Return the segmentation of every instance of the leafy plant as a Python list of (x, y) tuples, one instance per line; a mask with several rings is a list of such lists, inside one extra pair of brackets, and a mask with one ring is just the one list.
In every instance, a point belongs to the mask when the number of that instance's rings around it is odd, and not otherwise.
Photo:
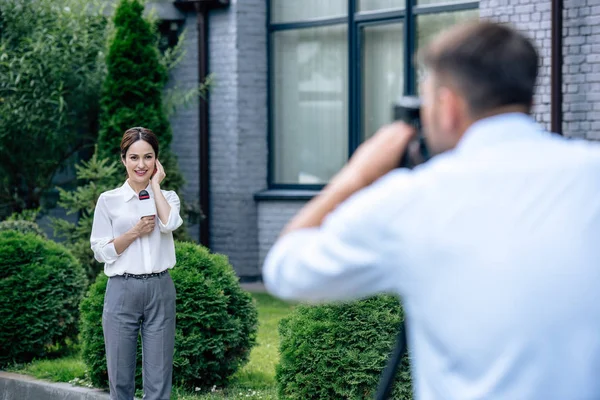
[(5, 221), (23, 221), (36, 222), (37, 219), (41, 212), (41, 208), (39, 207), (34, 209), (26, 209), (19, 212), (13, 212)]
[(80, 264), (63, 246), (33, 234), (25, 234), (14, 231), (2, 231), (0, 235), (0, 319), (2, 323), (0, 330), (0, 366), (16, 363), (28, 362), (35, 358), (43, 357), (59, 348), (66, 348), (67, 339), (76, 339), (80, 300), (83, 296), (87, 282), (84, 272)]
[(23, 233), (32, 233), (37, 235), (43, 238), (47, 238), (46, 234), (42, 230), (36, 223), (31, 221), (25, 220), (8, 220), (0, 222), (0, 231), (15, 231)]
[(97, 132), (100, 89), (105, 73), (104, 57), (106, 24), (102, 0), (2, 0), (0, 4), (0, 160), (0, 202), (8, 212), (40, 207), (42, 195), (53, 185), (54, 176), (74, 154), (95, 139)]
[[(281, 321), (279, 326), (281, 359), (277, 369), (276, 376), (280, 398), (302, 400), (315, 399), (368, 399), (373, 398), (382, 371), (393, 346), (403, 315), (398, 298), (388, 295), (381, 295), (371, 298), (349, 303), (322, 305), (301, 305), (295, 308), (291, 315)], [(398, 373), (391, 399), (412, 399), (412, 394), (408, 356), (404, 357), (402, 369)]]
[(93, 214), (97, 200), (102, 192), (113, 189), (119, 184), (118, 173), (123, 171), (115, 162), (110, 162), (105, 159), (99, 159), (96, 151), (91, 159), (76, 165), (76, 177), (83, 184), (73, 191), (68, 191), (58, 187), (60, 201), (57, 204), (67, 210), (67, 214), (75, 214), (79, 216), (77, 223), (73, 223), (63, 219), (53, 218), (52, 222), (56, 235), (66, 239), (65, 244), (85, 268), (89, 281), (93, 282), (98, 274), (102, 269), (102, 265), (95, 260), (90, 245), (90, 239), (93, 220)]

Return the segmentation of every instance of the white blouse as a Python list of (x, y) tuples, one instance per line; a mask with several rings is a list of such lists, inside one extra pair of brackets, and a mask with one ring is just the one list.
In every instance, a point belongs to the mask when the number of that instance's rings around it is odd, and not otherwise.
[[(137, 239), (125, 250), (121, 254), (117, 254), (113, 240), (133, 228), (139, 222), (139, 216), (137, 211), (140, 201), (135, 192), (126, 181), (121, 187), (101, 194), (96, 205), (90, 241), (94, 256), (97, 261), (105, 264), (104, 271), (107, 276), (121, 275), (125, 273), (136, 274), (146, 274), (160, 272), (173, 267), (176, 263), (174, 243), (172, 232), (182, 225), (183, 221), (179, 214), (180, 208), (180, 200), (175, 192), (162, 190), (163, 194), (170, 206), (170, 212), (168, 220), (164, 225), (156, 215), (157, 222), (154, 231)], [(146, 189), (150, 195), (150, 199), (145, 201), (154, 201), (154, 193), (149, 185)]]

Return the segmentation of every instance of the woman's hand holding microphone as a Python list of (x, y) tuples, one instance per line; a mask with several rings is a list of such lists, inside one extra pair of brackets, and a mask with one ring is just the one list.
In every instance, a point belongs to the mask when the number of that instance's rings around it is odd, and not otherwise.
[(143, 216), (133, 228), (133, 232), (136, 237), (140, 237), (149, 234), (154, 230), (156, 223), (156, 216)]

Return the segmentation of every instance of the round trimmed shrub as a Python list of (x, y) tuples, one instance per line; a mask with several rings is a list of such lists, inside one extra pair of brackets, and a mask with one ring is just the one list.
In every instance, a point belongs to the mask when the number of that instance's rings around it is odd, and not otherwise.
[(88, 282), (81, 264), (63, 246), (31, 233), (25, 234), (14, 231), (2, 231), (0, 235), (0, 321), (2, 321), (0, 331), (0, 367), (14, 362), (21, 363), (45, 356), (54, 349), (64, 347), (68, 339), (76, 340), (79, 305)]
[(99, 387), (108, 387), (108, 377), (102, 325), (102, 317), (103, 305), (108, 279), (104, 273), (99, 273), (94, 283), (90, 286), (86, 295), (81, 302), (80, 309), (80, 332), (82, 352), (82, 357), (90, 374), (90, 378), (94, 386)]
[[(196, 244), (176, 242), (177, 266), (170, 271), (177, 293), (176, 310), (176, 330), (173, 383), (181, 387), (210, 389), (213, 385), (220, 387), (226, 385), (230, 377), (248, 361), (251, 348), (255, 345), (258, 322), (257, 311), (251, 296), (240, 287), (237, 277), (226, 256), (211, 253), (205, 248)], [(105, 274), (100, 274), (81, 304), (81, 336), (84, 360), (87, 364), (92, 382), (97, 386), (104, 387), (108, 385), (108, 381), (102, 325), (102, 310), (107, 281)], [(141, 357), (140, 344), (138, 340), (138, 351), (136, 385), (141, 388)]]
[(0, 222), (0, 232), (9, 230), (12, 231), (16, 231), (22, 233), (32, 233), (42, 237), (43, 238), (47, 238), (46, 234), (42, 230), (35, 222), (24, 220), (8, 220)]
[[(281, 358), (276, 370), (279, 396), (288, 400), (329, 399), (372, 399), (376, 392), (380, 377), (394, 344), (403, 316), (398, 298), (390, 295), (381, 295), (354, 302), (319, 305), (298, 305), (288, 317), (281, 320), (279, 326)], [(405, 354), (401, 368), (397, 375), (391, 399), (412, 399), (409, 359)]]

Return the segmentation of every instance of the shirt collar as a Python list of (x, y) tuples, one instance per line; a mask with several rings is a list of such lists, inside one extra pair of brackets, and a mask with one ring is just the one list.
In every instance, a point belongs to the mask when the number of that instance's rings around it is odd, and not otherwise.
[[(127, 202), (133, 198), (137, 198), (138, 196), (134, 189), (130, 186), (128, 181), (124, 181), (126, 182), (121, 186), (121, 193), (125, 202)], [(152, 199), (153, 197), (153, 192), (149, 183), (148, 185), (145, 189), (149, 194)]]
[(544, 130), (531, 116), (521, 113), (506, 113), (479, 120), (472, 124), (463, 135), (456, 147), (456, 151), (468, 151), (496, 145), (501, 143), (518, 141), (539, 139), (548, 135)]

